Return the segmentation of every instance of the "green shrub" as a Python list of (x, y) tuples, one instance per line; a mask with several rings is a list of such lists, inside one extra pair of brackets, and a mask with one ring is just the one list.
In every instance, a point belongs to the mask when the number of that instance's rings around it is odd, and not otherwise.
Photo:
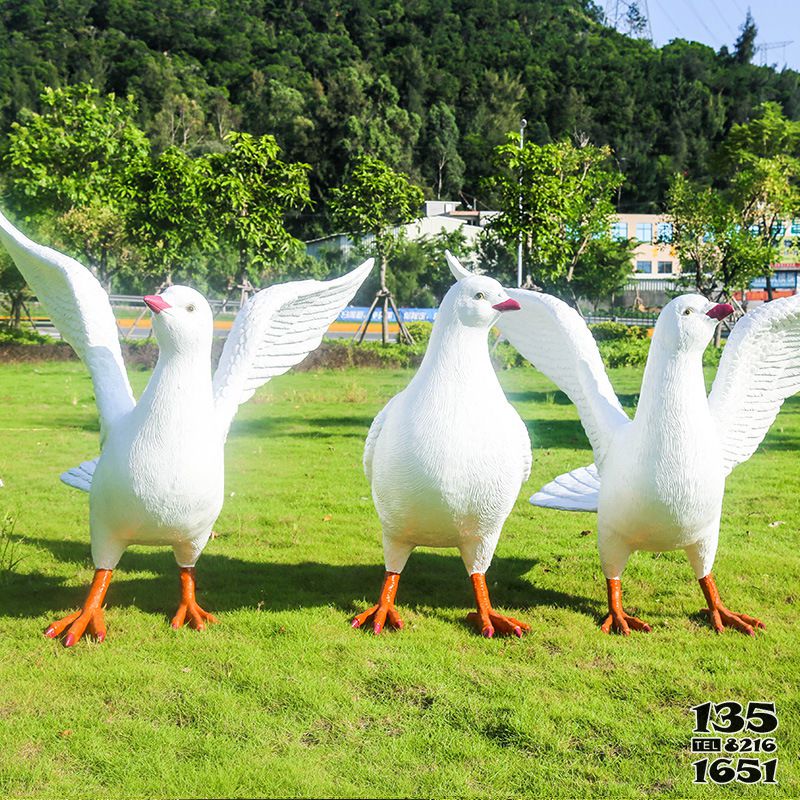
[(598, 342), (598, 347), (604, 362), (608, 368), (627, 366), (645, 366), (649, 349), (649, 338), (628, 338), (626, 339), (611, 339)]
[(713, 343), (704, 351), (703, 358), (703, 365), (709, 367), (718, 367), (724, 350), (724, 345), (718, 348), (713, 345)]
[[(501, 341), (491, 352), (492, 359), (497, 368), (508, 369), (518, 367), (531, 366), (530, 362), (525, 359), (508, 341)], [(494, 341), (490, 338), (490, 342)]]
[(588, 326), (596, 341), (623, 340), (641, 340), (647, 338), (647, 329), (643, 327), (627, 325), (623, 323), (610, 321), (610, 322), (595, 323)]
[(406, 324), (406, 326), (415, 343), (427, 345), (431, 335), (433, 324), (426, 321), (413, 321)]
[(51, 337), (46, 336), (28, 328), (17, 328), (4, 325), (0, 325), (0, 344), (21, 344), (25, 345), (52, 344), (55, 340)]

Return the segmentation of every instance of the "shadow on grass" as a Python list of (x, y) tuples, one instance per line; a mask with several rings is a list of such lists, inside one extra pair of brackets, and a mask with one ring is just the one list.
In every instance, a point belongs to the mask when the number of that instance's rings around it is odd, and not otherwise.
[[(288, 416), (284, 415), (273, 417), (266, 415), (260, 418), (244, 419), (234, 423), (229, 439), (252, 436), (262, 436), (266, 435), (284, 437), (317, 438), (340, 437), (346, 438), (355, 437), (365, 439), (374, 418), (372, 415), (346, 415), (334, 417), (312, 417), (297, 415)], [(353, 431), (342, 431), (341, 428), (353, 428)], [(300, 426), (305, 430), (292, 430)], [(333, 431), (328, 429), (338, 429)]]
[[(364, 609), (364, 601), (375, 602), (384, 573), (381, 565), (338, 565), (314, 562), (288, 564), (250, 561), (207, 552), (198, 563), (198, 594), (201, 605), (214, 613), (251, 608), (278, 611), (334, 605), (346, 617)], [(177, 569), (170, 549), (157, 552), (142, 552), (131, 548), (124, 554), (107, 594), (109, 607), (135, 607), (147, 613), (160, 613), (171, 618), (179, 598)], [(462, 560), (456, 555), (418, 551), (413, 553), (403, 574), (397, 601), (399, 607), (470, 610), (474, 601)], [(595, 618), (601, 608), (586, 598), (534, 586), (524, 577), (537, 561), (528, 559), (498, 558), (487, 574), (493, 604), (498, 608), (566, 607)], [(36, 572), (10, 576), (0, 587), (0, 617), (36, 617), (77, 608), (85, 598), (87, 587), (66, 586), (63, 578)], [(26, 543), (48, 550), (59, 561), (88, 564), (88, 546), (80, 542), (25, 538)], [(153, 577), (127, 577), (132, 573), (150, 572)]]
[[(507, 390), (505, 392), (507, 399), (512, 403), (540, 403), (544, 405), (552, 404), (562, 406), (567, 406), (572, 405), (572, 402), (564, 392), (555, 389), (551, 391), (535, 391), (519, 390), (515, 391)], [(626, 408), (633, 407), (639, 402), (639, 393), (631, 393), (629, 394), (618, 394), (617, 396), (621, 405)]]

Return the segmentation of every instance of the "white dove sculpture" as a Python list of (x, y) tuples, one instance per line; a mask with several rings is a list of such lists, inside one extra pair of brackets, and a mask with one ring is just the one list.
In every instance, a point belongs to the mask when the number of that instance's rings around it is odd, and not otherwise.
[(160, 294), (143, 298), (153, 313), (153, 327), (159, 346), (158, 363), (138, 403), (134, 399), (122, 359), (116, 322), (106, 293), (90, 271), (70, 257), (30, 241), (0, 213), (0, 238), (64, 339), (71, 344), (91, 373), (101, 425), (101, 456), (62, 475), (63, 482), (90, 493), (91, 553), (97, 571), (82, 609), (50, 625), (45, 634), (52, 639), (66, 631), (64, 644), (71, 647), (87, 630), (101, 642), (106, 636), (102, 605), (114, 569), (128, 544), (171, 545), (180, 571), (182, 598), (171, 625), (177, 629), (185, 623), (198, 630), (216, 619), (198, 605), (195, 596), (195, 566), (224, 502), (224, 443), (237, 408), (268, 380), (287, 371), (321, 343), (322, 336), (368, 275), (372, 259), (340, 279), (324, 282), (309, 280), (272, 286), (253, 295), (240, 309), (212, 380), (210, 368), (213, 331), (212, 310), (204, 297), (192, 288), (175, 285)]
[(394, 603), (400, 575), (415, 546), (458, 547), (472, 582), (478, 611), (467, 616), (487, 638), (496, 632), (522, 635), (530, 626), (492, 610), (485, 578), (504, 522), (530, 473), (531, 445), (525, 424), (507, 400), (493, 370), (487, 343), (488, 332), (500, 316), (520, 308), (496, 280), (468, 272), (447, 252), (448, 263), (457, 280), (442, 300), (423, 362), (408, 386), (389, 401), (372, 423), (365, 445), (364, 466), (382, 528), (386, 573), (378, 604), (355, 617), (352, 624), (356, 629), (372, 619), (374, 634), (380, 633), (386, 621), (397, 630), (403, 625)]
[(751, 636), (764, 624), (754, 617), (729, 611), (721, 601), (711, 572), (717, 548), (725, 480), (735, 466), (747, 460), (758, 447), (786, 398), (800, 390), (800, 296), (776, 300), (754, 309), (737, 322), (726, 344), (711, 392), (707, 397), (701, 358), (718, 322), (734, 311), (729, 304), (713, 304), (700, 295), (678, 296), (664, 307), (655, 327), (634, 419), (630, 420), (621, 407), (606, 374), (598, 349), (582, 317), (565, 303), (545, 294), (512, 289), (508, 294), (521, 305), (520, 313), (498, 325), (512, 344), (574, 401), (594, 452), (595, 464), (558, 477), (530, 499), (532, 504), (552, 508), (598, 512), (598, 546), (602, 569), (607, 580), (608, 614), (600, 629), (629, 635), (631, 629), (650, 632), (650, 626), (623, 611), (620, 576), (631, 553), (636, 550), (662, 551), (684, 549), (705, 596), (710, 623), (718, 633), (728, 626)]

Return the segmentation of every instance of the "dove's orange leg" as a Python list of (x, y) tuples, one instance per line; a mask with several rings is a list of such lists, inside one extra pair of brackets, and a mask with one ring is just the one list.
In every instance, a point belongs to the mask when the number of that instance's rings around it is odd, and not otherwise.
[(175, 629), (180, 628), (188, 618), (188, 625), (195, 630), (202, 630), (206, 627), (206, 623), (215, 623), (219, 621), (211, 614), (202, 609), (196, 602), (195, 593), (196, 586), (195, 571), (194, 567), (180, 567), (181, 601), (177, 611), (171, 622), (171, 626)]
[(467, 619), (474, 624), (485, 637), (492, 638), (496, 632), (503, 634), (511, 634), (521, 637), (523, 633), (531, 630), (529, 625), (512, 617), (499, 614), (492, 609), (485, 577), (483, 573), (475, 573), (470, 576), (473, 587), (478, 611), (468, 614)]
[(54, 638), (60, 635), (65, 629), (69, 628), (63, 642), (64, 646), (70, 647), (76, 643), (88, 628), (90, 634), (94, 636), (98, 642), (102, 642), (106, 635), (102, 605), (112, 576), (112, 570), (106, 569), (96, 569), (94, 577), (86, 601), (81, 609), (55, 622), (46, 629), (45, 634), (48, 638)]
[(377, 635), (383, 630), (384, 625), (387, 620), (392, 628), (399, 630), (404, 626), (394, 604), (400, 577), (399, 573), (386, 571), (385, 576), (378, 603), (360, 614), (353, 618), (351, 625), (355, 628), (359, 628), (371, 618), (373, 622), (373, 633)]
[(739, 614), (729, 611), (722, 603), (713, 577), (711, 573), (698, 580), (708, 605), (707, 609), (700, 610), (709, 615), (710, 621), (716, 632), (722, 633), (725, 627), (730, 627), (750, 636), (755, 636), (755, 629), (765, 629), (764, 623), (757, 619), (744, 614)]
[(631, 629), (647, 633), (651, 632), (651, 628), (648, 624), (637, 618), (629, 615), (623, 609), (621, 598), (621, 582), (619, 578), (607, 579), (607, 590), (609, 614), (601, 625), (601, 631), (605, 633), (616, 632), (626, 636), (630, 635)]

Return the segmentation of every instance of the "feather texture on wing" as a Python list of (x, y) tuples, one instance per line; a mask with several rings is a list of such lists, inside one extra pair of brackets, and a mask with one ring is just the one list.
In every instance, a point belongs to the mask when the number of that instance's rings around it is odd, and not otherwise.
[(89, 369), (92, 378), (101, 424), (101, 441), (103, 441), (108, 427), (134, 407), (135, 403), (122, 358), (116, 322), (107, 294), (92, 273), (73, 258), (31, 241), (12, 225), (4, 215), (0, 212), (0, 238), (23, 276), (44, 307), (64, 340), (70, 344)]
[(563, 510), (596, 512), (598, 508), (600, 484), (600, 478), (595, 465), (591, 464), (561, 475), (544, 486), (530, 498), (530, 503), (536, 506)]
[(598, 469), (602, 472), (602, 463), (614, 433), (619, 426), (629, 421), (619, 402), (607, 376), (597, 345), (582, 317), (565, 303), (547, 294), (518, 289), (507, 289), (508, 295), (521, 305), (520, 311), (502, 315), (497, 324), (501, 332), (517, 350), (561, 389), (577, 407), (582, 423), (593, 449)]
[(750, 458), (763, 439), (786, 398), (800, 391), (800, 294), (766, 303), (749, 312), (737, 322), (725, 346), (709, 398), (709, 406), (721, 438), (725, 475), (729, 474), (734, 467)]
[(261, 385), (300, 362), (319, 345), (325, 332), (354, 295), (372, 269), (374, 259), (370, 259), (350, 273), (331, 281), (306, 280), (275, 285), (260, 291), (251, 297), (241, 309), (226, 341), (220, 361), (214, 376), (213, 387), (217, 420), (227, 430), (239, 405), (247, 401)]

